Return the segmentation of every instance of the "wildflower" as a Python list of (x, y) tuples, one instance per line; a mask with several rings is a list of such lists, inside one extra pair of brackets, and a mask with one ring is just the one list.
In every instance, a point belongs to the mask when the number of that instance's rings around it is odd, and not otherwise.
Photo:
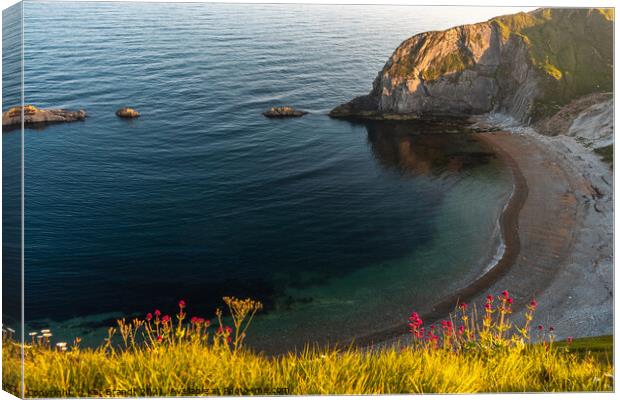
[(190, 322), (193, 324), (197, 324), (198, 322), (198, 317), (194, 317), (196, 316), (190, 318)]
[(414, 334), (415, 336), (419, 338), (419, 333), (421, 325), (422, 327), (423, 322), (422, 320), (416, 312), (413, 312), (409, 318), (409, 322), (408, 325), (410, 328), (410, 332)]
[(555, 330), (553, 326), (550, 326), (549, 329), (550, 332), (553, 332)]
[(570, 336), (568, 337), (567, 338), (567, 342), (570, 346), (573, 342), (573, 338), (574, 337)]
[(67, 345), (67, 343), (65, 342), (59, 342), (55, 344), (57, 345), (56, 346), (60, 348), (62, 347), (66, 347)]
[(537, 301), (533, 299), (530, 303), (530, 307), (533, 309), (537, 309), (536, 308), (538, 304)]
[(181, 309), (184, 309), (186, 306), (186, 302), (184, 300), (180, 300), (178, 304)]
[(164, 315), (162, 318), (162, 322), (166, 323), (170, 321), (170, 316), (168, 315)]
[(543, 325), (538, 325), (538, 330), (541, 331), (544, 329)]
[(460, 306), (460, 308), (463, 312), (467, 310), (468, 306), (466, 303), (461, 303)]
[(492, 309), (492, 304), (489, 302), (485, 304), (485, 308), (487, 311), (491, 311)]
[(461, 335), (464, 333), (465, 329), (466, 328), (462, 325), (460, 326), (459, 326), (458, 330), (458, 334)]
[(232, 333), (232, 328), (229, 326), (224, 326), (226, 327), (221, 328), (223, 327), (218, 328), (217, 332), (220, 334), (229, 335)]
[(163, 338), (160, 334), (157, 338), (157, 340), (160, 344), (163, 340)]
[(44, 337), (48, 338), (53, 336), (52, 333), (44, 333), (43, 336)]
[(508, 305), (509, 304), (513, 305), (511, 304), (513, 304), (513, 299), (511, 298), (507, 298)]
[(161, 315), (161, 311), (157, 309), (154, 311), (154, 315), (157, 317), (159, 317)]
[(487, 303), (492, 303), (494, 299), (492, 295), (488, 294), (486, 299), (487, 301)]
[(44, 329), (40, 331), (42, 334), (50, 333), (50, 329)]
[(147, 321), (151, 321), (153, 316), (150, 312), (146, 314), (146, 319)]
[(504, 299), (508, 299), (509, 297), (509, 292), (506, 290), (504, 290), (501, 294)]

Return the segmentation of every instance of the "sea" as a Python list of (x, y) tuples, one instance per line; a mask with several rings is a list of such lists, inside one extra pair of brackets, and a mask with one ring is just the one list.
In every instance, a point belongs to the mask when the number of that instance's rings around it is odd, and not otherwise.
[[(98, 346), (118, 318), (140, 317), (156, 309), (174, 316), (179, 299), (186, 300), (188, 315), (212, 319), (224, 296), (259, 299), (264, 306), (247, 335), (256, 348), (293, 349), (308, 343), (345, 343), (405, 323), (411, 311), (425, 310), (486, 272), (502, 247), (498, 218), (513, 188), (510, 171), (491, 150), (475, 139), (461, 121), (348, 121), (328, 117), (331, 108), (370, 91), (373, 79), (400, 42), (417, 33), (480, 21), (521, 10), (516, 8), (277, 4), (68, 2), (25, 1), (22, 9), (4, 11), (3, 111), (20, 103), (20, 43), (23, 38), (23, 85), (25, 103), (42, 108), (86, 109), (86, 121), (3, 132), (4, 325), (19, 324), (23, 283), (25, 332), (51, 328), (57, 341), (70, 341), (78, 335), (86, 345)], [(301, 119), (268, 119), (261, 112), (284, 104), (309, 112)], [(24, 151), (23, 277), (21, 281), (21, 156)], [(139, 110), (141, 117), (131, 120), (119, 119), (114, 112), (125, 105)], [(16, 21), (23, 11), (23, 37)]]

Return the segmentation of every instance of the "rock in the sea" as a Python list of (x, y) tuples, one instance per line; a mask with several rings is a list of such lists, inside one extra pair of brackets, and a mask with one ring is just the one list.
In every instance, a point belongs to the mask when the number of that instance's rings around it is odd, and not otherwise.
[(494, 111), (508, 114), (524, 123), (530, 123), (555, 113), (561, 105), (587, 93), (613, 91), (613, 9), (544, 8), (530, 12), (497, 17), (485, 22), (415, 35), (402, 43), (394, 52), (374, 81), (372, 92), (333, 109), (329, 114), (334, 117), (383, 118), (414, 118), (475, 115)]
[(116, 115), (121, 118), (135, 118), (140, 116), (139, 112), (132, 108), (126, 107), (125, 107), (116, 111)]
[(308, 113), (307, 112), (294, 109), (293, 107), (285, 106), (280, 107), (273, 107), (263, 113), (264, 116), (271, 118), (297, 117), (300, 117)]
[[(73, 111), (61, 109), (40, 109), (32, 105), (25, 105), (23, 108), (25, 126), (29, 126), (49, 123), (62, 122), (83, 121), (86, 117), (86, 112), (83, 110)], [(21, 120), (22, 106), (14, 107), (3, 113), (2, 118), (2, 126), (16, 126), (21, 125)]]

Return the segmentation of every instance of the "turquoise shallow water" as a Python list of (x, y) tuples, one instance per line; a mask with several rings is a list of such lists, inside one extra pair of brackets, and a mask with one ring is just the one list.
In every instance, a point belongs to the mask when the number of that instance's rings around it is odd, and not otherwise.
[[(254, 330), (254, 344), (287, 346), (311, 340), (342, 341), (404, 321), (410, 309), (424, 307), (479, 275), (497, 245), (497, 217), (512, 187), (508, 172), (491, 153), (453, 124), (354, 123), (330, 119), (325, 113), (335, 105), (368, 91), (374, 76), (397, 45), (412, 34), (486, 19), (513, 9), (349, 6), (115, 3), (25, 3), (25, 101), (41, 107), (86, 108), (87, 121), (25, 131), (26, 322), (33, 328), (52, 326), (61, 338), (78, 334), (95, 343), (102, 338), (101, 331), (117, 315), (139, 315), (156, 308), (171, 312), (180, 297), (188, 302), (190, 312), (210, 317), (223, 295), (253, 296), (267, 305)], [(260, 115), (267, 107), (288, 103), (311, 113), (302, 119), (270, 120)], [(128, 104), (143, 112), (141, 118), (131, 121), (116, 119), (113, 111)], [(3, 134), (4, 149), (18, 145), (19, 133)], [(5, 106), (15, 99), (5, 96)], [(3, 190), (12, 190), (9, 179)]]

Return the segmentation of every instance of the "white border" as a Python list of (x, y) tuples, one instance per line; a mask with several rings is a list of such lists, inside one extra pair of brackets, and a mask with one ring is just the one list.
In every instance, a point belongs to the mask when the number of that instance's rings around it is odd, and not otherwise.
[[(300, 4), (342, 4), (365, 5), (460, 6), (476, 6), (499, 7), (517, 6), (522, 7), (616, 7), (616, 0), (582, 1), (576, 0), (550, 1), (514, 0), (503, 1), (477, 0), (390, 0), (386, 1), (374, 0), (282, 0), (228, 0), (224, 1), (176, 0), (114, 0), (119, 1), (189, 3), (199, 2), (212, 3), (269, 3), (280, 4), (285, 3)], [(551, 400), (580, 399), (584, 400), (616, 398), (615, 393), (544, 393), (540, 394), (482, 394), (472, 395), (468, 394), (442, 395), (393, 395), (399, 398), (414, 399), (424, 398), (429, 400), (451, 398), (466, 400), (489, 399), (533, 399), (540, 397)], [(618, 105), (615, 84), (619, 76), (617, 67), (614, 71), (614, 115), (618, 111)], [(1, 9), (5, 9), (19, 2), (15, 0), (0, 0)], [(614, 29), (614, 61), (619, 48), (618, 31)], [(11, 399), (16, 397), (0, 390), (0, 400)], [(620, 180), (616, 173), (616, 163), (614, 163), (614, 189), (618, 184)], [(618, 248), (620, 240), (614, 233), (614, 249)], [(618, 350), (618, 339), (617, 334), (614, 340), (615, 356)], [(618, 307), (618, 296), (614, 296), (614, 314)], [(614, 229), (620, 219), (614, 211)], [(351, 396), (326, 396), (335, 399), (345, 399)], [(614, 332), (618, 332), (617, 327), (618, 321), (614, 316)], [(618, 151), (616, 145), (613, 158), (618, 161)], [(23, 168), (23, 128), (22, 130), (22, 172)], [(23, 171), (22, 173), (22, 210), (23, 206)], [(311, 399), (311, 396), (300, 396), (295, 398)], [(238, 399), (238, 397), (217, 397), (225, 399)], [(616, 209), (617, 199), (614, 199), (614, 210)], [(270, 397), (254, 397), (258, 399), (267, 399)], [(89, 2), (102, 0), (79, 0)], [(1, 308), (1, 286), (0, 288), (0, 310)], [(0, 190), (0, 205), (2, 200), (2, 195)], [(377, 396), (382, 399), (389, 396)], [(23, 231), (23, 215), (22, 217), (22, 233)], [(22, 305), (23, 303), (23, 288), (22, 290)], [(23, 101), (23, 88), (22, 90), (22, 103)], [(0, 98), (2, 93), (0, 87)], [(2, 250), (0, 245), (0, 256)]]

